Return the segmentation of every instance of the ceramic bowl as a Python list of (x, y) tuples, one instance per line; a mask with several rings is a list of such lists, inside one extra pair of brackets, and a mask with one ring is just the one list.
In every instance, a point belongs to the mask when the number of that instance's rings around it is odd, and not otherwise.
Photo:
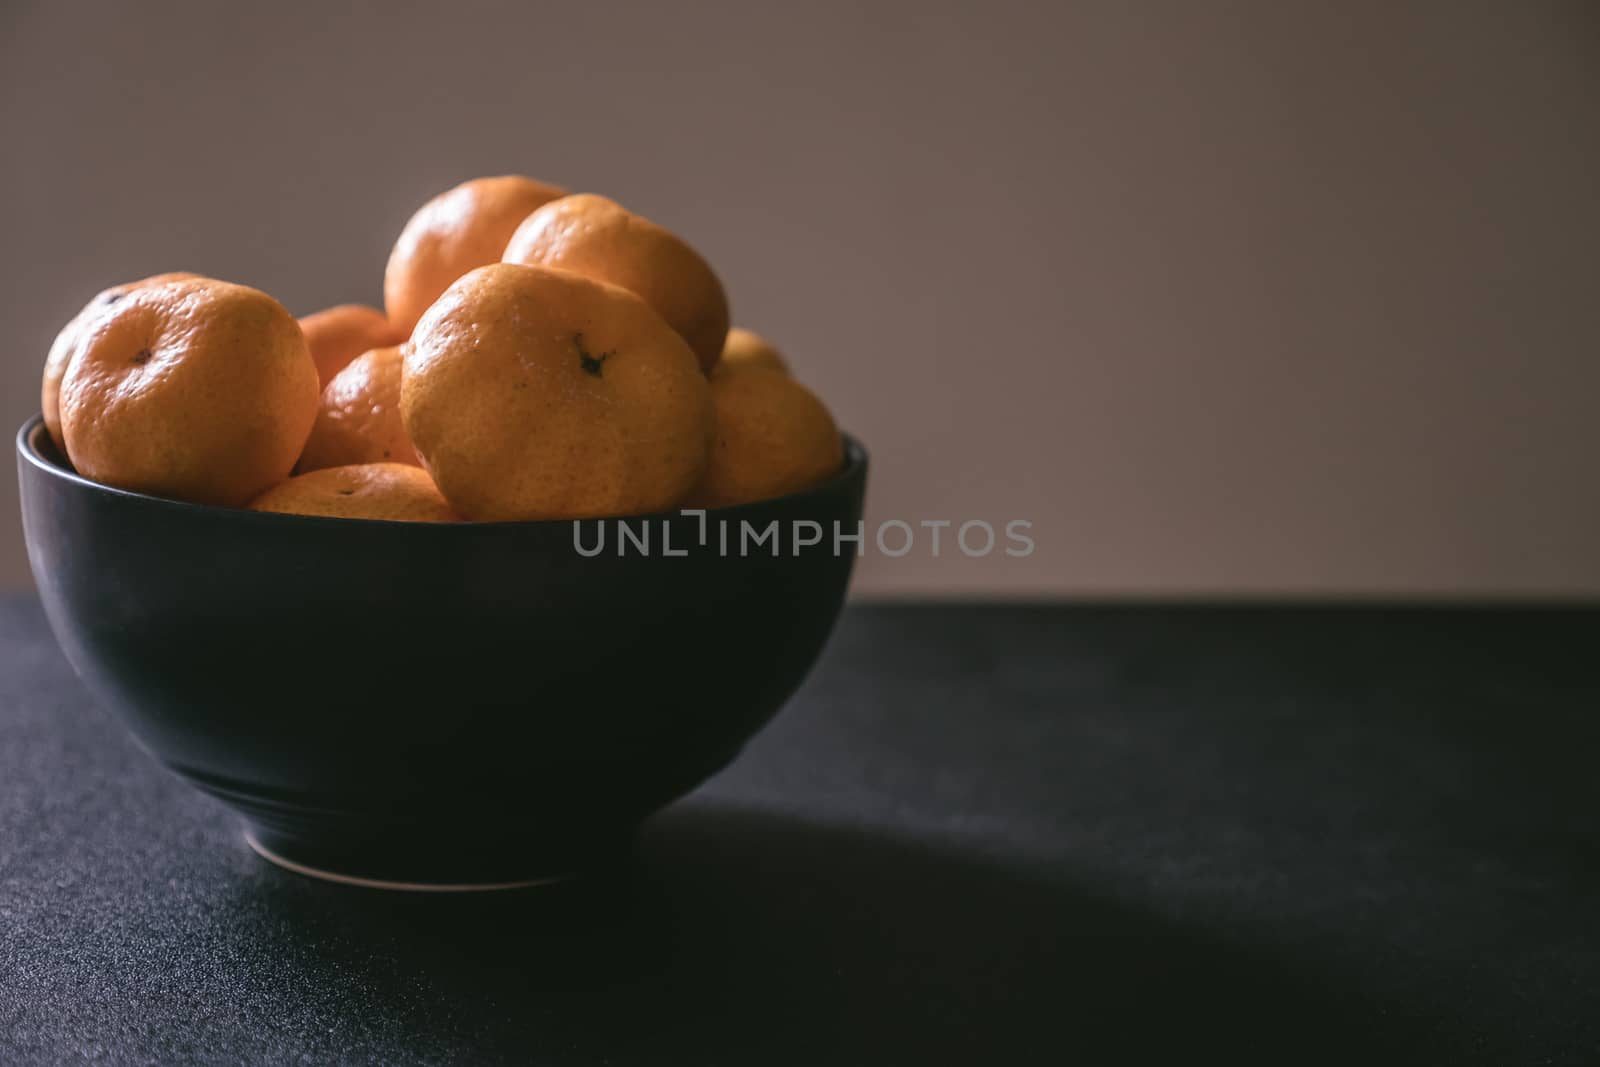
[(36, 415), (17, 435), (22, 512), (32, 570), (54, 632), (89, 689), (159, 761), (241, 814), (257, 851), (289, 867), (377, 884), (453, 887), (519, 884), (574, 874), (623, 850), (640, 821), (725, 766), (791, 695), (816, 660), (838, 616), (856, 555), (854, 535), (862, 516), (868, 457), (852, 439), (840, 474), (810, 491), (738, 507), (611, 520), (438, 524), (363, 521), (271, 514), (179, 502), (103, 486), (78, 476), (54, 448)]

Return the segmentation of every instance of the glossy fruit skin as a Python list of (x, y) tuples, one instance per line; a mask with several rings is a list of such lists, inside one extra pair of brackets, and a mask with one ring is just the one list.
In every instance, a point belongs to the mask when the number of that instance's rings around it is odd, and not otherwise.
[(346, 304), (332, 307), (304, 316), (298, 320), (305, 338), (308, 350), (317, 368), (319, 383), (324, 387), (350, 363), (364, 353), (373, 349), (401, 344), (407, 334), (391, 323), (382, 311), (365, 305)]
[(786, 360), (776, 348), (764, 338), (750, 330), (739, 327), (730, 327), (721, 357), (714, 372), (757, 367), (789, 373), (790, 369)]
[(710, 378), (715, 430), (705, 476), (689, 498), (694, 506), (725, 507), (801, 491), (832, 476), (841, 462), (844, 446), (833, 417), (820, 398), (785, 372), (759, 366), (719, 367)]
[(58, 450), (65, 452), (64, 438), (61, 431), (59, 404), (60, 386), (68, 365), (77, 353), (86, 323), (95, 315), (110, 308), (125, 295), (135, 289), (168, 281), (192, 279), (200, 276), (188, 272), (170, 272), (107, 288), (90, 300), (58, 334), (47, 356), (42, 378), (41, 405), (45, 424)]
[(191, 505), (97, 486), (64, 467), (35, 416), (18, 435), (22, 512), (32, 570), (55, 634), (90, 689), (160, 761), (242, 813), (263, 845), (293, 860), (346, 873), (405, 881), (475, 883), (580, 871), (625, 846), (639, 821), (725, 765), (790, 695), (815, 661), (838, 614), (855, 558), (850, 544), (837, 556), (830, 541), (792, 553), (719, 556), (714, 550), (717, 520), (839, 523), (851, 534), (861, 518), (868, 460), (856, 445), (839, 476), (806, 493), (710, 515), (712, 551), (697, 549), (698, 516), (669, 516), (672, 544), (688, 556), (617, 554), (614, 535), (592, 559), (575, 553), (572, 523), (462, 524), (354, 522)]
[(275, 299), (253, 288), (197, 277), (141, 286), (83, 324), (77, 350), (63, 376), (59, 401), (65, 450), (78, 471), (101, 483), (193, 502), (241, 506), (287, 476), (301, 451), (316, 414), (319, 393), (316, 373), (297, 322)]
[(424, 470), (412, 465), (386, 462), (377, 462), (323, 468), (290, 478), (262, 494), (249, 505), (254, 511), (354, 519), (425, 522), (449, 522), (460, 521)]
[(703, 371), (709, 373), (720, 357), (729, 328), (729, 307), (721, 281), (703, 257), (674, 233), (604, 197), (592, 194), (576, 194), (552, 201), (530, 214), (511, 237), (502, 256), (505, 262), (565, 269), (624, 288), (638, 295), (680, 335), (695, 354)]
[(401, 409), (407, 435), (443, 494), (465, 518), (483, 521), (516, 521), (649, 513), (675, 506), (697, 484), (705, 467), (711, 424), (710, 391), (694, 357), (681, 338), (633, 293), (568, 271), (498, 263), (476, 269), (458, 280), (427, 312), (404, 349)]
[(518, 174), (468, 180), (430, 199), (408, 221), (392, 249), (384, 274), (385, 310), (390, 321), (407, 337), (424, 312), (455, 280), (471, 270), (499, 260), (510, 237), (524, 219), (542, 205), (567, 194), (561, 188)]
[(338, 373), (324, 387), (315, 421), (296, 468), (301, 473), (329, 467), (371, 463), (393, 462), (421, 466), (421, 461), (407, 437), (400, 412), (401, 354), (397, 345), (366, 351)]

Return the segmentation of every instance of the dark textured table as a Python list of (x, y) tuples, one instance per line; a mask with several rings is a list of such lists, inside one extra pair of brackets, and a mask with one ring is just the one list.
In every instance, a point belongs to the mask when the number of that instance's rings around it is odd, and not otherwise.
[(1597, 1063), (1600, 1004), (1600, 614), (1578, 611), (906, 606), (849, 609), (819, 669), (783, 715), (720, 777), (649, 824), (632, 865), (593, 881), (527, 892), (464, 896), (385, 894), (315, 882), (270, 867), (247, 850), (229, 814), (155, 766), (87, 696), (58, 652), (34, 600), (0, 600), (0, 1063), (334, 1063), (741, 1064), (1198, 1062), (1210, 1050), (1260, 1062), (1344, 1062), (1372, 1053), (1411, 1054), (1414, 1063)]

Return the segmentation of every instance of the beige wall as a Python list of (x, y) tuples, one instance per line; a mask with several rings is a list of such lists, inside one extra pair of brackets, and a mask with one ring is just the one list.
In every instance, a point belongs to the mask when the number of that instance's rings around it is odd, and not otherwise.
[[(408, 14), (400, 6), (10, 3), (0, 13), (0, 203), (4, 203), (0, 417), (13, 427), (36, 408), (37, 369), (55, 329), (99, 286), (160, 270), (187, 268), (262, 286), (298, 312), (345, 300), (376, 301), (385, 250), (412, 207), (439, 188), (480, 172), (521, 171), (613, 196), (693, 237), (725, 275), (738, 320), (771, 334), (874, 454), (875, 518), (1031, 520), (1037, 548), (1030, 558), (912, 555), (865, 561), (861, 592), (1600, 593), (1600, 210), (1600, 19), (1591, 5), (1551, 3), (771, 5), (454, 4)], [(10, 476), (0, 486), (0, 586), (27, 583)]]

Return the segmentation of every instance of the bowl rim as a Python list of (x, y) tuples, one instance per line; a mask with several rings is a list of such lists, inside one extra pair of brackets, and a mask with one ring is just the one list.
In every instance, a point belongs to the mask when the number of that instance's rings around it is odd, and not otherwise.
[(147, 505), (202, 514), (224, 514), (252, 521), (355, 527), (369, 526), (412, 529), (555, 528), (575, 522), (665, 520), (704, 512), (706, 516), (735, 516), (828, 494), (860, 475), (868, 463), (868, 452), (856, 437), (841, 430), (845, 456), (843, 466), (832, 478), (809, 488), (785, 495), (721, 507), (698, 509), (676, 508), (657, 512), (561, 519), (434, 522), (319, 516), (263, 511), (184, 501), (98, 483), (42, 454), (34, 443), (35, 436), (46, 433), (41, 412), (36, 412), (24, 421), (16, 436), (17, 454), (46, 475), (93, 492), (140, 501)]

